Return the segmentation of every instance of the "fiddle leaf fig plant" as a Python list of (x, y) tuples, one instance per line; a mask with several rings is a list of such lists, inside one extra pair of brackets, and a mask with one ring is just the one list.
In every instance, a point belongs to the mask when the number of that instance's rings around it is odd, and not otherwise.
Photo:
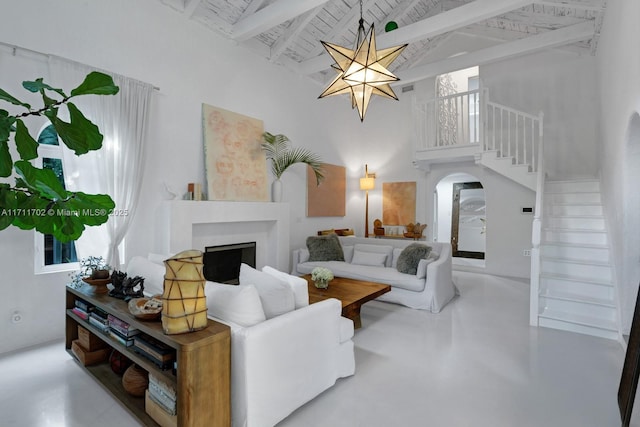
[(292, 148), (288, 137), (282, 134), (274, 135), (268, 132), (263, 132), (263, 138), (262, 147), (265, 152), (267, 159), (271, 160), (271, 170), (276, 179), (280, 179), (283, 173), (291, 166), (297, 163), (305, 163), (311, 167), (315, 175), (318, 186), (324, 178), (323, 171), (323, 164), (319, 156), (304, 148)]
[[(110, 76), (99, 72), (90, 72), (82, 83), (68, 94), (61, 89), (52, 87), (39, 78), (34, 81), (24, 81), (21, 86), (28, 91), (41, 94), (43, 107), (33, 107), (0, 88), (0, 100), (26, 110), (20, 113), (13, 114), (0, 107), (0, 179), (4, 178), (0, 184), (0, 231), (12, 225), (25, 230), (34, 229), (43, 234), (51, 234), (62, 242), (78, 239), (86, 227), (106, 223), (115, 204), (109, 195), (67, 191), (52, 169), (34, 167), (30, 161), (38, 157), (38, 142), (31, 135), (23, 119), (35, 116), (44, 116), (50, 121), (62, 142), (78, 156), (102, 147), (103, 136), (96, 125), (89, 120), (72, 101), (74, 97), (85, 95), (116, 95), (119, 90)], [(13, 160), (9, 143), (12, 136), (19, 159)], [(60, 108), (65, 108), (69, 114), (69, 123), (59, 117)], [(5, 181), (12, 176), (16, 176), (14, 186)]]

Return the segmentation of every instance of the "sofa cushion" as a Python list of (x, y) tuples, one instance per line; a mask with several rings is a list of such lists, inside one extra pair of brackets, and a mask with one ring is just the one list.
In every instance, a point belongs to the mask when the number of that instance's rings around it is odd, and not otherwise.
[(295, 310), (295, 305), (294, 294), (288, 283), (269, 274), (257, 270), (243, 263), (241, 264), (239, 281), (241, 286), (250, 285), (254, 285), (258, 292), (267, 319)]
[(306, 244), (310, 254), (309, 261), (344, 261), (344, 254), (338, 237), (334, 234), (328, 234), (330, 235), (316, 236), (309, 236), (306, 240)]
[(393, 254), (391, 267), (393, 268), (397, 268), (397, 263), (399, 255), (402, 253), (403, 249), (404, 248), (393, 248)]
[(163, 292), (164, 277), (166, 270), (164, 265), (156, 263), (142, 256), (134, 256), (129, 262), (126, 268), (126, 272), (129, 277), (139, 276), (144, 278), (144, 291), (145, 295), (150, 296), (164, 293)]
[(294, 294), (295, 309), (297, 309), (309, 305), (308, 284), (306, 280), (300, 277), (291, 275), (268, 266), (263, 266), (262, 271), (286, 282), (291, 288)]
[(357, 265), (370, 266), (375, 266), (384, 267), (387, 258), (387, 254), (381, 253), (365, 252), (357, 250), (354, 250), (353, 258), (352, 259), (351, 264)]
[(207, 281), (205, 284), (205, 292), (208, 314), (224, 321), (232, 322), (245, 327), (251, 326), (266, 320), (266, 316), (264, 312), (259, 294), (255, 286), (251, 285), (237, 286)]
[(354, 246), (352, 245), (344, 245), (346, 246), (342, 246), (345, 260), (345, 262), (350, 263), (352, 262), (352, 260), (354, 252)]
[(397, 266), (397, 270), (402, 273), (409, 274), (416, 274), (418, 265), (421, 259), (426, 258), (431, 250), (431, 247), (418, 243), (412, 243), (405, 248), (398, 257)]
[(393, 246), (389, 245), (370, 244), (356, 243), (354, 246), (354, 251), (366, 252), (375, 253), (383, 253), (387, 255), (385, 262), (385, 267), (390, 267), (392, 262), (393, 252)]
[(329, 268), (336, 277), (345, 277), (360, 280), (386, 284), (396, 287), (417, 292), (424, 290), (426, 282), (424, 278), (419, 279), (416, 275), (412, 275), (401, 273), (394, 269), (386, 267), (364, 266), (338, 261), (328, 261), (324, 262), (308, 262), (298, 265), (297, 271), (302, 274), (310, 274), (314, 267), (322, 267)]

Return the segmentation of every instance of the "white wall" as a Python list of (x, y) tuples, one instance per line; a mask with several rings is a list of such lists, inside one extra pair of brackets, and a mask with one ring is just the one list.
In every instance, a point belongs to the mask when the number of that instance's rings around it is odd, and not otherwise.
[(598, 123), (598, 95), (596, 89), (595, 59), (590, 56), (576, 56), (559, 52), (542, 52), (480, 67), (480, 76), (483, 86), (490, 89), (490, 100), (531, 114), (544, 113), (544, 132), (546, 171), (549, 179), (583, 178), (599, 176), (599, 164), (597, 147)]
[[(300, 164), (284, 175), (285, 200), (291, 204), (291, 246), (302, 245), (306, 237), (319, 229), (334, 227), (354, 227), (361, 236), (364, 229), (364, 194), (356, 188), (366, 162), (379, 176), (377, 188), (370, 193), (370, 218), (381, 217), (381, 183), (385, 181), (417, 181), (420, 192), (422, 174), (409, 167), (412, 154), (408, 147), (411, 131), (410, 103), (374, 98), (363, 124), (345, 96), (317, 100), (322, 87), (303, 77), (285, 70), (218, 36), (202, 25), (189, 21), (179, 13), (155, 0), (111, 0), (107, 2), (76, 0), (53, 2), (45, 0), (7, 0), (0, 6), (4, 23), (0, 27), (0, 41), (41, 52), (54, 54), (151, 83), (161, 88), (154, 97), (141, 199), (127, 239), (126, 258), (161, 249), (159, 206), (169, 196), (164, 189), (164, 182), (175, 190), (185, 191), (187, 182), (205, 182), (201, 118), (201, 104), (206, 103), (263, 120), (266, 131), (286, 134), (295, 144), (315, 150), (328, 163), (347, 166), (347, 217), (306, 219), (306, 171)], [(0, 267), (4, 273), (5, 295), (0, 301), (0, 353), (62, 337), (64, 332), (64, 286), (67, 274), (33, 275), (33, 233), (11, 228), (0, 233)], [(23, 79), (47, 76), (42, 58), (31, 57), (27, 70), (11, 71), (0, 58), (0, 88), (15, 88)], [(24, 322), (15, 326), (9, 322), (10, 314), (17, 309), (24, 313)], [(427, 207), (419, 202), (418, 218)]]
[(637, 115), (640, 111), (640, 29), (637, 22), (640, 15), (640, 2), (617, 1), (608, 3), (598, 46), (597, 63), (597, 72), (600, 101), (601, 142), (598, 153), (602, 159), (602, 190), (615, 263), (618, 285), (618, 295), (621, 305), (622, 327), (623, 333), (628, 334), (633, 313), (640, 276), (639, 266), (640, 256), (640, 239), (637, 232), (640, 220), (637, 211), (632, 211), (629, 206), (639, 206), (638, 182), (630, 179), (635, 168), (630, 167), (629, 161), (638, 161), (638, 157), (634, 152), (637, 148), (638, 133)]

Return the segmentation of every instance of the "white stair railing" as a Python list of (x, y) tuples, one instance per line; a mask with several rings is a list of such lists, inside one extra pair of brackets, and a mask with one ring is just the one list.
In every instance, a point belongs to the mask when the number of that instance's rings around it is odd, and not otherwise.
[(544, 114), (540, 111), (539, 118), (539, 140), (537, 158), (537, 173), (536, 198), (532, 228), (531, 272), (530, 273), (530, 325), (534, 326), (538, 326), (540, 277), (541, 271), (541, 259), (540, 248), (542, 232), (542, 218), (544, 207), (543, 205), (544, 201), (545, 173), (543, 128)]
[(484, 130), (483, 151), (497, 151), (499, 157), (505, 158), (512, 157), (514, 165), (528, 165), (532, 173), (539, 170), (539, 151), (542, 135), (542, 122), (541, 117), (530, 114), (493, 102), (489, 101), (488, 88), (483, 91), (485, 117), (483, 119)]
[(480, 121), (480, 90), (472, 90), (442, 97), (414, 104), (414, 123), (416, 123), (416, 151), (448, 147), (459, 146), (479, 143), (481, 134)]

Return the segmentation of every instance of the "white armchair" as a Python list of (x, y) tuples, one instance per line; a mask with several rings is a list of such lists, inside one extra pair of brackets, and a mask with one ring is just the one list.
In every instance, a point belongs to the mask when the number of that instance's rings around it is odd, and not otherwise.
[[(273, 426), (304, 404), (334, 384), (338, 378), (354, 375), (355, 368), (354, 345), (352, 339), (354, 331), (352, 321), (341, 316), (341, 303), (336, 298), (309, 305), (306, 280), (265, 267), (263, 271), (289, 282), (295, 295), (296, 309), (251, 325), (242, 326), (230, 320), (215, 317), (216, 311), (212, 306), (215, 302), (216, 292), (225, 292), (238, 287), (208, 282), (206, 289), (210, 318), (228, 324), (232, 330), (232, 368), (231, 379), (232, 401), (232, 423), (234, 427), (250, 427)], [(241, 319), (253, 317), (244, 312)], [(245, 301), (244, 307), (255, 305)]]

